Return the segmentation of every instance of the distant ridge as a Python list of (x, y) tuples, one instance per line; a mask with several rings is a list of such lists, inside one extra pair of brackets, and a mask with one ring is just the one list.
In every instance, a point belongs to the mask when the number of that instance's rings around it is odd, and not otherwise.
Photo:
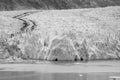
[(24, 10), (28, 9), (26, 10), (31, 9), (67, 9), (82, 8), (93, 8), (100, 7), (115, 6), (119, 6), (120, 4), (120, 0), (0, 0), (0, 10), (2, 11), (7, 10), (5, 11), (12, 10)]

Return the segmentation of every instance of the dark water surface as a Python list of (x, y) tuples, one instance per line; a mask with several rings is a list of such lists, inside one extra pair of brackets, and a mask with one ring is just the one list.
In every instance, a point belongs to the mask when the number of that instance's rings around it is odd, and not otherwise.
[[(18, 71), (0, 71), (0, 80), (113, 80), (108, 77), (113, 76), (120, 76), (120, 73), (46, 73), (34, 72), (30, 71), (26, 72)], [(116, 79), (119, 80), (120, 80), (120, 79)]]

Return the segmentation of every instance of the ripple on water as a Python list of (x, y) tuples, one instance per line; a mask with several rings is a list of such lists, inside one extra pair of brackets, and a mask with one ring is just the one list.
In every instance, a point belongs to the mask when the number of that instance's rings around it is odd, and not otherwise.
[(44, 73), (29, 71), (30, 72), (22, 71), (0, 71), (0, 80), (110, 80), (110, 77), (113, 76), (120, 76), (120, 73)]

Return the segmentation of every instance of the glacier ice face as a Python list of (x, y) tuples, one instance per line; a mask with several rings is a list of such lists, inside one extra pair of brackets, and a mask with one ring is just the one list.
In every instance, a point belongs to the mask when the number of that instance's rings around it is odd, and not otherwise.
[[(18, 30), (22, 24), (21, 21), (18, 26), (19, 27), (16, 31), (17, 26), (18, 22), (15, 18), (15, 22), (14, 19), (10, 19), (10, 23), (2, 23), (0, 27), (4, 31), (0, 31), (0, 58), (7, 58), (12, 56), (13, 58), (15, 57), (24, 59), (39, 60), (52, 60), (57, 61), (59, 60), (82, 61), (108, 59), (120, 59), (120, 31), (119, 32), (120, 19), (118, 15), (120, 8), (118, 7), (112, 8), (114, 7), (109, 7), (107, 8), (88, 9), (76, 10), (60, 10), (62, 11), (56, 10), (39, 12), (34, 14), (30, 14), (30, 12), (26, 17), (26, 14), (24, 14), (26, 19), (24, 20), (30, 20), (34, 21), (36, 25), (34, 30), (30, 31), (30, 28), (26, 28), (25, 31), (27, 32), (19, 32)], [(29, 25), (28, 27), (31, 27), (32, 21), (30, 24), (28, 23), (31, 21), (26, 21)], [(7, 19), (2, 19), (8, 21)], [(7, 18), (5, 17), (0, 17), (3, 18)], [(13, 21), (14, 22), (14, 26), (13, 23)], [(16, 29), (15, 30), (11, 30), (14, 29)], [(11, 27), (12, 24), (12, 29)], [(10, 34), (12, 33), (13, 35)]]

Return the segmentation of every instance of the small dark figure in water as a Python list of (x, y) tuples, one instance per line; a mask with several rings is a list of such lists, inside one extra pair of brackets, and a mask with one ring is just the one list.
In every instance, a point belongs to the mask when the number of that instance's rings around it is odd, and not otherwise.
[(57, 57), (54, 61), (58, 61)]

